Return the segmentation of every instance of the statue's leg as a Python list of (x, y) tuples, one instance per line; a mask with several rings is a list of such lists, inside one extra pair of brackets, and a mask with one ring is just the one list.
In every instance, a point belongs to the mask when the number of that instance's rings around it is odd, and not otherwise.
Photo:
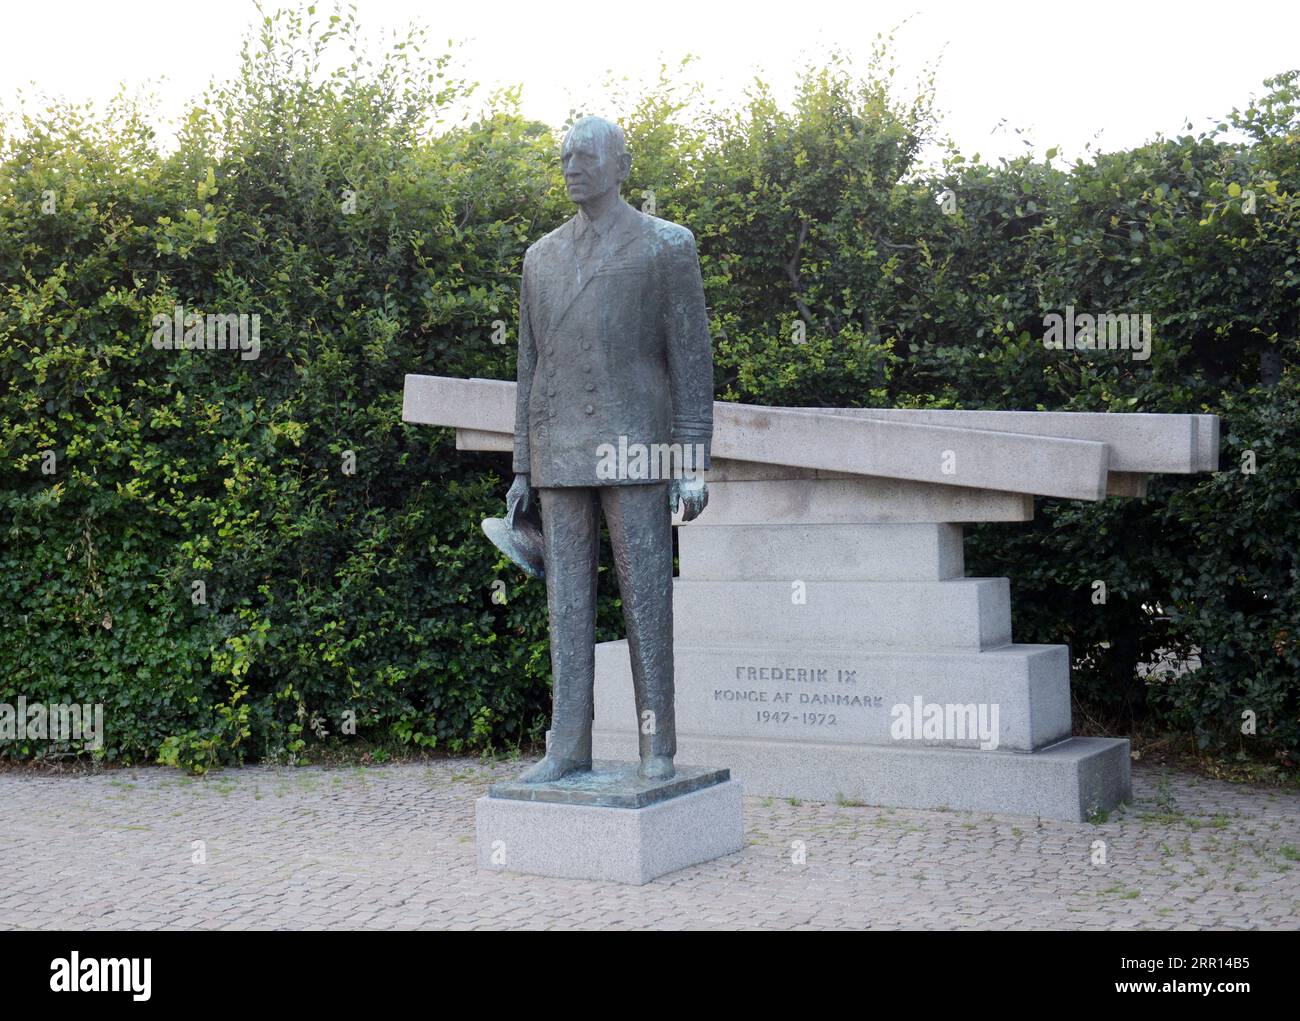
[(544, 759), (522, 775), (525, 782), (546, 782), (577, 770), (590, 768), (593, 712), (594, 655), (599, 518), (596, 494), (592, 488), (539, 488), (542, 517), (553, 690), (550, 746)]
[(672, 535), (667, 483), (608, 486), (599, 489), (611, 540), (621, 596), (634, 685), (642, 775), (658, 778), (672, 777), (676, 750), (672, 616)]

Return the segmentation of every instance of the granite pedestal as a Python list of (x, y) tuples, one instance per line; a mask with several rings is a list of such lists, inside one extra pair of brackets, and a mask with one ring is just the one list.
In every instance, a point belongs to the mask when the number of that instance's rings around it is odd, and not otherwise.
[(727, 769), (684, 766), (668, 781), (649, 781), (637, 775), (638, 763), (596, 761), (592, 770), (569, 775), (551, 783), (526, 784), (515, 781), (499, 784), (476, 802), (477, 859), (481, 868), (539, 875), (643, 885), (657, 877), (739, 851), (744, 845), (742, 791)]

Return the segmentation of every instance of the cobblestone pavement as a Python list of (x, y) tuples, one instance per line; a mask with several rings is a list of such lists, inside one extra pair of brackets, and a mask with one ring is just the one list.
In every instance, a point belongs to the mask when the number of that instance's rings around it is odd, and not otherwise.
[[(906, 811), (748, 797), (745, 804), (748, 845), (741, 853), (678, 872), (640, 888), (478, 871), (474, 863), (473, 802), (493, 780), (516, 775), (521, 764), (451, 760), (370, 768), (246, 768), (195, 780), (161, 767), (78, 776), (0, 773), (0, 927), (97, 929), (210, 928), (842, 928), (1295, 928), (1300, 925), (1300, 795), (1238, 786), (1147, 766), (1134, 769), (1135, 802), (1097, 826), (975, 813)], [(795, 864), (794, 842), (806, 844), (806, 863)], [(195, 863), (195, 841), (203, 841), (206, 863)]]

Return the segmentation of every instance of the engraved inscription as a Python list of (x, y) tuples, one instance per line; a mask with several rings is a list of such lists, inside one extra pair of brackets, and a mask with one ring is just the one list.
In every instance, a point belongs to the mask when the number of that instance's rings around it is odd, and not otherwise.
[(753, 722), (761, 725), (795, 727), (838, 727), (848, 722), (843, 710), (885, 708), (883, 697), (859, 688), (856, 669), (741, 664), (735, 667), (732, 677), (733, 685), (713, 689), (713, 701), (749, 705), (753, 714)]

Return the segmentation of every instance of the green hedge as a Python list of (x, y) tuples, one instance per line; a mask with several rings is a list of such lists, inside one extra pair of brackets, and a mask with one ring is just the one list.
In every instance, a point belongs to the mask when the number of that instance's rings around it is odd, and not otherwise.
[[(238, 76), (193, 104), (172, 151), (158, 144), (141, 111), (120, 103), (101, 114), (59, 105), (6, 124), (0, 154), (0, 531), (0, 701), (104, 702), (110, 761), (170, 761), (195, 769), (250, 759), (296, 760), (352, 729), (378, 746), (497, 748), (537, 740), (549, 709), (544, 598), (483, 541), (477, 522), (502, 507), (504, 459), (455, 452), (452, 433), (400, 423), (404, 373), (512, 378), (519, 267), (527, 244), (569, 216), (555, 160), (561, 130), (522, 119), (509, 95), (494, 97), (474, 124), (449, 120), (471, 92), (448, 55), (425, 57), (414, 38), (332, 75), (321, 56), (358, 33), (350, 14), (316, 28), (297, 12), (267, 17), (245, 49)], [(1268, 82), (1271, 93), (1208, 135), (1165, 140), (1062, 168), (1025, 159), (990, 166), (949, 148), (939, 171), (920, 170), (918, 156), (937, 133), (929, 82), (905, 100), (891, 95), (886, 39), (862, 72), (835, 55), (806, 73), (798, 100), (785, 110), (760, 87), (744, 109), (698, 114), (688, 70), (672, 72), (642, 95), (611, 99), (635, 155), (628, 195), (697, 234), (715, 335), (716, 389), (721, 399), (796, 405), (871, 405), (1219, 413), (1224, 419), (1223, 472), (1195, 479), (1157, 479), (1146, 501), (1040, 502), (1034, 524), (977, 529), (967, 546), (971, 571), (1012, 577), (1017, 640), (1071, 643), (1081, 711), (1123, 728), (1150, 721), (1192, 734), (1202, 746), (1300, 755), (1297, 630), (1297, 212), (1300, 177), (1295, 72)], [(1152, 314), (1156, 336), (1151, 360), (1043, 349), (1042, 316), (1065, 306)], [(152, 320), (179, 306), (199, 312), (259, 314), (261, 356), (154, 349)], [(1201, 651), (1201, 670), (1148, 683), (1135, 670), (1158, 650)], [(616, 587), (602, 574), (601, 634), (619, 634)], [(1280, 353), (1285, 370), (1277, 386), (1260, 386), (1260, 353)], [(47, 755), (49, 747), (22, 741), (0, 747), (10, 757)], [(1245, 709), (1258, 714), (1256, 735), (1239, 733)], [(1094, 580), (1107, 582), (1106, 605), (1091, 602)], [(947, 189), (957, 205), (949, 215), (935, 200)], [(1238, 470), (1248, 448), (1258, 471)]]

